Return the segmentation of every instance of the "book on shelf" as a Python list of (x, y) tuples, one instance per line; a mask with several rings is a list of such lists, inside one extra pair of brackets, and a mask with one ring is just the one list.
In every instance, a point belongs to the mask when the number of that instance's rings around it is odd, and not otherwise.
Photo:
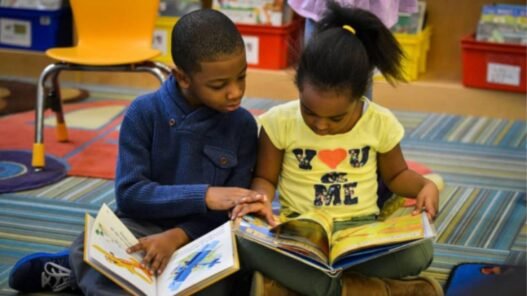
[(424, 28), (426, 24), (426, 2), (422, 1), (417, 1), (417, 11), (413, 13), (399, 12), (398, 17), (397, 23), (390, 28), (393, 33), (408, 34), (419, 34)]
[(435, 229), (428, 219), (425, 213), (418, 215), (407, 215), (395, 217), (390, 217), (385, 220), (348, 228), (333, 232), (333, 221), (327, 213), (321, 210), (317, 210), (304, 214), (280, 224), (272, 228), (261, 218), (248, 215), (236, 224), (235, 229), (236, 235), (257, 243), (323, 271), (330, 275), (335, 275), (347, 268), (373, 259), (394, 252), (410, 247), (427, 239), (432, 239), (435, 235)]
[(143, 255), (139, 253), (129, 254), (125, 250), (137, 243), (137, 239), (107, 205), (103, 205), (95, 218), (86, 213), (84, 259), (87, 263), (128, 292), (134, 295), (190, 295), (235, 272), (239, 269), (239, 264), (234, 236), (232, 228), (232, 222), (227, 222), (203, 236), (178, 249), (171, 257), (164, 271), (159, 275), (152, 275), (141, 263)]
[(476, 36), (477, 41), (500, 43), (518, 44), (527, 45), (527, 5), (497, 4), (486, 4), (488, 5), (483, 5), (479, 22), (477, 27)]

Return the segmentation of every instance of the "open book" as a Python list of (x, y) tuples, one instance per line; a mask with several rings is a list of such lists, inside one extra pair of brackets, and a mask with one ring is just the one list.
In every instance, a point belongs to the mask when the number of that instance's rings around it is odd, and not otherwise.
[(139, 242), (107, 205), (103, 205), (99, 211), (95, 219), (86, 213), (84, 261), (130, 293), (136, 295), (188, 295), (194, 293), (219, 280), (237, 271), (239, 267), (235, 241), (231, 222), (227, 222), (214, 230), (179, 249), (173, 254), (163, 273), (158, 276), (151, 275), (146, 268), (141, 266), (142, 254), (127, 254), (126, 249)]
[(236, 234), (244, 238), (255, 242), (326, 272), (330, 275), (338, 274), (342, 270), (354, 265), (409, 247), (425, 239), (429, 239), (435, 236), (435, 231), (425, 214), (413, 216), (411, 215), (389, 218), (385, 220), (341, 230), (333, 233), (333, 221), (329, 215), (323, 211), (313, 211), (300, 216), (271, 228), (264, 220), (251, 216), (245, 216), (236, 227)]

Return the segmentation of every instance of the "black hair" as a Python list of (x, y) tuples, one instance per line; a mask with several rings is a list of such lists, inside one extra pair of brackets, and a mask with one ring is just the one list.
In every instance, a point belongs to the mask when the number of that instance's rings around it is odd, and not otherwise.
[(244, 44), (240, 33), (233, 22), (226, 16), (218, 11), (210, 9), (201, 9), (189, 13), (180, 18), (172, 29), (172, 47), (171, 52), (173, 61), (176, 66), (188, 74), (201, 70), (200, 63), (206, 61), (213, 61), (222, 56), (232, 54), (244, 50)]
[[(398, 81), (405, 81), (401, 71), (401, 61), (404, 56), (399, 44), (390, 31), (377, 16), (367, 11), (356, 8), (345, 8), (340, 6), (333, 1), (328, 1), (327, 10), (323, 17), (318, 23), (313, 36), (305, 48), (301, 55), (296, 74), (295, 83), (300, 90), (305, 80), (322, 90), (334, 90), (338, 92), (347, 92), (351, 91), (352, 99), (359, 98), (365, 93), (371, 77), (371, 73), (376, 66), (391, 85)], [(350, 26), (354, 33), (344, 28), (345, 24)]]

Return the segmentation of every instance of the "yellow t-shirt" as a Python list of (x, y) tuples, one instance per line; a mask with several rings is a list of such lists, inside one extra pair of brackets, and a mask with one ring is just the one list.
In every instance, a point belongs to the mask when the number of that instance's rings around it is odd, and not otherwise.
[(363, 98), (366, 109), (356, 124), (348, 133), (333, 135), (316, 135), (303, 121), (298, 100), (293, 101), (274, 107), (259, 117), (259, 121), (276, 148), (284, 151), (284, 155), (278, 188), (281, 205), (281, 215), (283, 219), (315, 209), (323, 209), (330, 213), (336, 220), (345, 220), (355, 217), (374, 214), (378, 214), (377, 199), (377, 153), (385, 153), (393, 149), (404, 137), (404, 129), (391, 111)]

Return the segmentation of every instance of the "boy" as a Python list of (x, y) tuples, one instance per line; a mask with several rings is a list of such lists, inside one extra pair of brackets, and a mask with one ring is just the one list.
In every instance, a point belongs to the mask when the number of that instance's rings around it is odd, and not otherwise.
[[(245, 188), (249, 187), (256, 156), (257, 125), (251, 114), (239, 106), (245, 89), (246, 61), (243, 41), (234, 24), (225, 15), (213, 10), (199, 10), (183, 16), (172, 31), (172, 57), (176, 67), (172, 76), (155, 92), (139, 97), (131, 104), (121, 125), (116, 182), (117, 213), (128, 228), (138, 237), (143, 237), (135, 250), (145, 250), (144, 264), (155, 274), (163, 269), (166, 260), (174, 250), (218, 226), (228, 219), (226, 211), (238, 203), (240, 199), (263, 200), (262, 196)], [(9, 283), (12, 288), (25, 292), (44, 290), (60, 291), (66, 289), (80, 290), (87, 295), (106, 295), (124, 294), (123, 290), (83, 262), (83, 234), (74, 241), (69, 251), (53, 254), (39, 253), (23, 257), (11, 271)]]

